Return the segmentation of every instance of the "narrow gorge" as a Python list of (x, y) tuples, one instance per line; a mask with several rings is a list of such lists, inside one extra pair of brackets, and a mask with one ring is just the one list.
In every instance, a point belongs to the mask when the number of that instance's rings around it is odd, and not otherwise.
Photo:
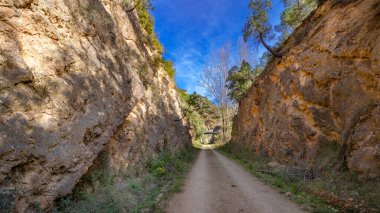
[(297, 212), (366, 212), (375, 213), (380, 211), (380, 0), (374, 0), (186, 0), (182, 1), (146, 0), (0, 0), (0, 213), (88, 213), (163, 212), (175, 213), (268, 212), (292, 213)]

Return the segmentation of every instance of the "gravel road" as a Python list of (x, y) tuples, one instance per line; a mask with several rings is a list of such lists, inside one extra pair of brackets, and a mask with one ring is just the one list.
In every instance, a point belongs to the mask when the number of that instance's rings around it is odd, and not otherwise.
[(189, 173), (182, 191), (183, 192), (175, 194), (173, 198), (167, 203), (165, 210), (169, 213), (230, 213), (239, 212), (262, 213), (294, 213), (303, 212), (299, 207), (290, 201), (276, 190), (264, 184), (237, 164), (216, 151), (212, 150), (202, 150), (199, 155)]

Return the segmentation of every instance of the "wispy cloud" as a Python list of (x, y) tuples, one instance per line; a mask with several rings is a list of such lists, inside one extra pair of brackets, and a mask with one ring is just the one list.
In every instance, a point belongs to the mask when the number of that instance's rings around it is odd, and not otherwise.
[(201, 73), (203, 65), (203, 62), (198, 59), (202, 56), (200, 52), (195, 49), (190, 48), (185, 51), (184, 48), (180, 53), (176, 53), (181, 56), (176, 58), (175, 62), (177, 72), (176, 76), (176, 81), (178, 85), (182, 88), (186, 90), (190, 93), (196, 92), (203, 95), (207, 95), (205, 91), (202, 87), (200, 87), (198, 83), (201, 78)]

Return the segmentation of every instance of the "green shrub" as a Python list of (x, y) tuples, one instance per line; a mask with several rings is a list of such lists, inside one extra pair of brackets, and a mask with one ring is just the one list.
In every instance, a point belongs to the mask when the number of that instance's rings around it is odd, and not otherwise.
[(157, 69), (162, 65), (164, 69), (168, 74), (171, 78), (174, 78), (176, 72), (172, 61), (168, 60), (166, 60), (160, 56), (154, 56), (153, 60), (151, 60), (151, 63), (153, 67)]
[(141, 191), (142, 189), (141, 184), (135, 180), (131, 180), (128, 184), (128, 188), (133, 190), (136, 191)]
[(151, 65), (156, 69), (157, 69), (161, 66), (163, 58), (162, 60), (162, 56), (158, 55), (155, 55), (151, 61)]
[(174, 78), (176, 72), (174, 66), (173, 67), (173, 62), (168, 60), (163, 59), (163, 65), (165, 70), (171, 78)]
[(166, 172), (165, 168), (161, 167), (157, 167), (156, 169), (155, 167), (154, 173), (153, 171), (154, 176), (159, 177), (163, 176)]
[(206, 129), (205, 121), (203, 120), (202, 116), (200, 116), (198, 112), (193, 112), (190, 116), (190, 122), (194, 129), (195, 137), (196, 139), (200, 139), (204, 134), (203, 134)]
[(188, 93), (184, 90), (180, 88), (177, 88), (178, 98), (179, 96), (180, 101), (182, 104), (186, 104), (189, 99), (189, 94), (186, 94)]
[(151, 14), (150, 13), (149, 9), (151, 9), (151, 5), (149, 0), (142, 0), (142, 2), (138, 5), (137, 9), (137, 13), (139, 18), (139, 22), (143, 29), (147, 32), (149, 41), (151, 45), (161, 53), (163, 52), (163, 48), (156, 36), (154, 29), (154, 20)]

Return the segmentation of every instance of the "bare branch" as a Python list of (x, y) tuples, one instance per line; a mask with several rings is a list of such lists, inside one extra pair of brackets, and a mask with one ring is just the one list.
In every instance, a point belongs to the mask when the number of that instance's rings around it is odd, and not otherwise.
[(226, 87), (226, 82), (231, 64), (231, 44), (227, 44), (220, 48), (211, 52), (210, 57), (205, 66), (203, 72), (203, 77), (200, 83), (200, 86), (204, 87), (207, 91), (209, 95), (213, 97), (220, 110), (222, 120), (223, 134), (225, 140), (227, 133), (227, 129), (229, 126), (229, 109), (230, 101), (228, 97), (229, 90), (227, 86)]
[(140, 0), (134, 5), (135, 6), (130, 9), (126, 10), (127, 14), (129, 12), (132, 12), (134, 10), (141, 4), (142, 0)]

